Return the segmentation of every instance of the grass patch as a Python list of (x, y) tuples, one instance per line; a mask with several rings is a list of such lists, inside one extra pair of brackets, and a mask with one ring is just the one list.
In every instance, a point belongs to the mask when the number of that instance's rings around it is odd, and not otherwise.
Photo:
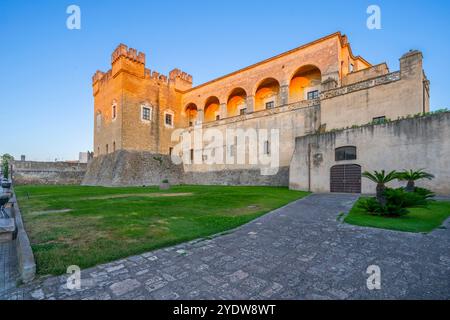
[[(102, 187), (67, 186), (19, 186), (15, 189), (22, 212), (26, 229), (29, 235), (37, 264), (37, 273), (41, 275), (50, 274), (58, 275), (64, 273), (69, 265), (77, 265), (84, 268), (152, 250), (199, 238), (206, 237), (238, 227), (266, 213), (307, 195), (309, 193), (274, 187), (183, 186), (175, 186), (161, 194), (157, 187), (108, 188)], [(52, 212), (47, 214), (32, 214), (37, 212)]]
[(444, 221), (450, 216), (450, 202), (440, 201), (431, 201), (428, 207), (408, 208), (409, 213), (404, 216), (398, 217), (391, 217), (371, 215), (367, 213), (362, 209), (358, 207), (358, 204), (367, 198), (360, 198), (356, 203), (344, 220), (347, 223), (354, 225), (386, 229), (408, 232), (429, 232), (441, 226)]

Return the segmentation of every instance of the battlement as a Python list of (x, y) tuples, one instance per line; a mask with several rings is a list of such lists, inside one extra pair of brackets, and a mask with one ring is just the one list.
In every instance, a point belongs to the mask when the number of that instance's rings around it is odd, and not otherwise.
[(105, 73), (99, 70), (98, 69), (92, 77), (92, 82), (93, 84), (101, 80), (103, 77)]
[(192, 83), (193, 81), (193, 76), (179, 69), (173, 69), (169, 74), (169, 79), (173, 81), (177, 78), (181, 78), (179, 79)]
[(111, 59), (111, 63), (114, 64), (120, 57), (124, 57), (132, 61), (146, 65), (145, 64), (145, 54), (141, 52), (138, 52), (136, 49), (132, 48), (127, 48), (129, 47), (123, 44), (120, 44), (114, 51), (112, 54)]
[(160, 81), (166, 83), (168, 82), (168, 79), (166, 75), (160, 74), (160, 73), (156, 71), (152, 71), (148, 69), (146, 69), (146, 76), (150, 78), (151, 79)]

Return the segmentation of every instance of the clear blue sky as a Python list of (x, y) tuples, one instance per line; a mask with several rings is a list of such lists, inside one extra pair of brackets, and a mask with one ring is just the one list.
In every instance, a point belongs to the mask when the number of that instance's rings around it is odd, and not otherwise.
[[(38, 1), (0, 0), (0, 7), (0, 89), (0, 117), (2, 125), (2, 139), (0, 143), (0, 153), (8, 152), (19, 158), (22, 153), (32, 160), (77, 159), (79, 151), (92, 150), (93, 130), (93, 102), (90, 78), (96, 70), (108, 71), (112, 51), (121, 42), (146, 53), (148, 68), (166, 74), (176, 66), (193, 75), (196, 85), (339, 30), (348, 35), (355, 54), (361, 55), (373, 63), (387, 62), (393, 71), (399, 68), (398, 58), (410, 49), (423, 50), (425, 69), (431, 82), (432, 110), (450, 106), (449, 78), (450, 64), (450, 1), (390, 1), (373, 0), (317, 1), (211, 0), (207, 1), (81, 0), (42, 0)], [(382, 30), (370, 30), (366, 28), (366, 8), (373, 3), (379, 5), (382, 13)], [(82, 18), (81, 30), (67, 30), (66, 25), (66, 8), (73, 3), (81, 7)]]

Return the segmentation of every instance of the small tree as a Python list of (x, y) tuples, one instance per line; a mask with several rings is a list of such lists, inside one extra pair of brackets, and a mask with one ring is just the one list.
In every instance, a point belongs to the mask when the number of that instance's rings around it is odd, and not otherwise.
[(423, 179), (427, 179), (430, 180), (434, 178), (434, 175), (425, 171), (423, 170), (425, 169), (414, 170), (410, 169), (412, 170), (405, 170), (399, 173), (398, 174), (398, 179), (402, 181), (407, 181), (407, 185), (405, 189), (408, 192), (413, 192), (415, 189), (415, 181)]
[(393, 180), (397, 179), (398, 174), (395, 170), (390, 172), (386, 175), (385, 170), (380, 171), (382, 172), (374, 171), (373, 173), (369, 172), (365, 171), (367, 172), (362, 173), (362, 176), (376, 183), (377, 184), (376, 191), (376, 197), (378, 202), (383, 206), (385, 206), (387, 201), (386, 200), (385, 192), (386, 188), (385, 184)]
[(9, 154), (3, 154), (1, 157), (1, 161), (3, 177), (5, 178), (9, 178), (9, 166), (10, 162), (14, 160), (14, 157)]

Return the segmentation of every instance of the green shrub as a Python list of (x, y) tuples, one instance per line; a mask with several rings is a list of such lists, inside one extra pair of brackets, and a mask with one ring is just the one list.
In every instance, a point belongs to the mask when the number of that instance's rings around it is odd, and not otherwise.
[(368, 213), (374, 215), (386, 216), (395, 217), (401, 216), (407, 214), (409, 211), (405, 208), (398, 202), (388, 202), (384, 207), (379, 203), (376, 198), (372, 197), (360, 202), (359, 207)]
[(433, 199), (431, 198), (435, 197), (435, 193), (427, 189), (423, 188), (415, 187), (414, 192), (414, 193), (419, 195), (423, 197), (425, 199)]
[(421, 207), (427, 205), (430, 197), (435, 195), (427, 189), (417, 188), (418, 190), (414, 192), (406, 192), (404, 188), (399, 188), (395, 189), (387, 188), (383, 194), (386, 199), (386, 205), (381, 205), (379, 201), (374, 197), (361, 202), (358, 206), (369, 214), (397, 217), (408, 213), (407, 208), (416, 207)]
[(385, 190), (385, 196), (387, 200), (387, 204), (394, 205), (398, 207), (405, 208), (423, 206), (427, 205), (427, 201), (425, 197), (417, 193), (411, 192), (406, 192), (404, 188), (391, 189), (389, 188)]
[(377, 200), (376, 198), (372, 197), (370, 198), (368, 198), (359, 202), (358, 207), (362, 209), (368, 213), (374, 214), (380, 212), (381, 206)]

